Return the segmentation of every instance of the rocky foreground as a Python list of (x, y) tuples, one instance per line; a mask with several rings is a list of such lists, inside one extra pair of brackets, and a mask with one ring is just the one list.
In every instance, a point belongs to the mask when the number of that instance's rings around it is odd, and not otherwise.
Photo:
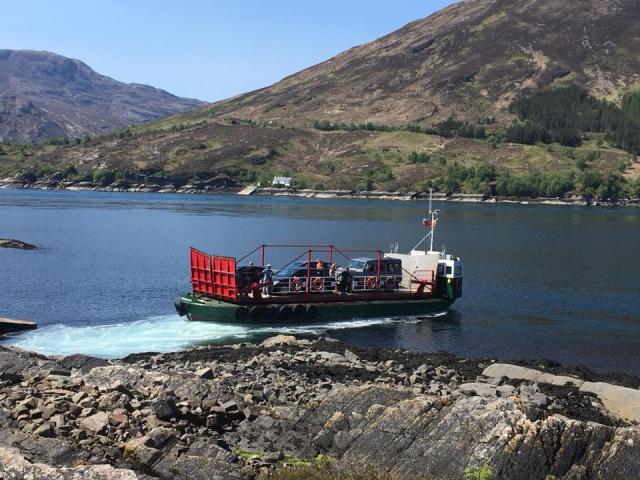
[(498, 479), (640, 479), (640, 381), (634, 377), (614, 376), (617, 385), (608, 384), (592, 372), (567, 370), (544, 361), (527, 367), (456, 358), (448, 354), (414, 354), (401, 351), (356, 349), (325, 339), (310, 341), (278, 336), (257, 345), (244, 344), (227, 347), (205, 347), (169, 354), (141, 354), (110, 362), (81, 355), (55, 359), (12, 348), (0, 348), (0, 478), (103, 479), (212, 479), (239, 480), (269, 477), (275, 469), (324, 455), (340, 463), (366, 465), (401, 479), (461, 479), (466, 468), (487, 465)]

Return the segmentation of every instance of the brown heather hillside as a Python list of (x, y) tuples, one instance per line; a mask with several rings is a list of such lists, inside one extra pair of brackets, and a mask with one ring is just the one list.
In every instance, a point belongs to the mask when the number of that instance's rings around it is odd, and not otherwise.
[(509, 117), (505, 109), (513, 99), (532, 90), (569, 83), (581, 84), (597, 96), (618, 99), (620, 93), (637, 83), (640, 78), (640, 4), (639, 0), (467, 0), (455, 4), (427, 18), (416, 21), (373, 42), (353, 48), (325, 62), (293, 75), (270, 87), (214, 105), (214, 109), (224, 108), (224, 112), (241, 118), (264, 119), (301, 126), (312, 120), (326, 119), (347, 122), (374, 122), (386, 124), (422, 123), (428, 125), (451, 116), (470, 121), (489, 116), (505, 119)]
[[(65, 179), (90, 180), (92, 169), (108, 169), (123, 178), (126, 172), (138, 172), (177, 185), (227, 176), (241, 184), (268, 181), (275, 174), (294, 176), (300, 187), (394, 190), (420, 190), (432, 185), (443, 191), (486, 192), (487, 184), (450, 182), (446, 172), (453, 165), (472, 167), (487, 163), (513, 173), (568, 173), (578, 178), (583, 170), (598, 173), (626, 172), (630, 185), (640, 172), (635, 156), (610, 146), (603, 133), (584, 133), (583, 145), (574, 149), (555, 144), (524, 145), (458, 137), (444, 138), (424, 130), (451, 116), (477, 126), (478, 119), (496, 118), (483, 126), (488, 136), (496, 133), (498, 141), (514, 117), (508, 110), (511, 100), (528, 96), (532, 92), (569, 84), (581, 86), (597, 97), (619, 102), (623, 94), (640, 84), (640, 21), (640, 0), (465, 0), (368, 44), (351, 49), (323, 63), (286, 78), (273, 86), (159, 121), (95, 138), (82, 145), (34, 147), (5, 146), (0, 153), (0, 178), (28, 172), (42, 179), (61, 170), (63, 164), (75, 166), (79, 173)], [(316, 120), (352, 123), (372, 122), (393, 131), (322, 131), (312, 127)], [(408, 124), (419, 124), (423, 131), (406, 131)], [(420, 161), (411, 161), (412, 152), (421, 155)]]

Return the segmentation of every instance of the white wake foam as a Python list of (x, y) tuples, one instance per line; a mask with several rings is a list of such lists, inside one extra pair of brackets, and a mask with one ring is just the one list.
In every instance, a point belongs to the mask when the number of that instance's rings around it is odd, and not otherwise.
[[(118, 358), (129, 354), (149, 351), (166, 352), (179, 350), (198, 344), (239, 340), (251, 340), (251, 338), (273, 334), (305, 334), (318, 335), (337, 330), (351, 329), (400, 323), (417, 323), (426, 317), (379, 318), (297, 325), (251, 326), (222, 324), (210, 322), (193, 322), (175, 315), (149, 318), (132, 322), (94, 326), (80, 326), (56, 325), (48, 326), (10, 338), (7, 343), (25, 349), (48, 355), (65, 355), (80, 353), (106, 358)], [(428, 318), (441, 315), (436, 313)]]

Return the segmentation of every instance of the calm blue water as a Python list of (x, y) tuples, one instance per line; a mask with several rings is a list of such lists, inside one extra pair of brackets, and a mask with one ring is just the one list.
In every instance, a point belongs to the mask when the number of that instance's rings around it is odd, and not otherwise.
[[(41, 329), (3, 341), (47, 353), (82, 352), (110, 357), (137, 351), (172, 350), (202, 342), (250, 339), (275, 332), (325, 333), (346, 341), (368, 346), (396, 346), (420, 351), (447, 350), (460, 355), (512, 358), (548, 358), (598, 369), (640, 372), (640, 209), (595, 209), (509, 205), (445, 204), (435, 243), (462, 257), (465, 263), (464, 296), (447, 314), (424, 319), (403, 318), (345, 322), (299, 327), (260, 329), (188, 322), (176, 316), (172, 305), (177, 294), (189, 289), (188, 247), (240, 257), (262, 243), (330, 243), (347, 248), (385, 249), (398, 240), (402, 251), (412, 248), (425, 232), (420, 222), (427, 206), (423, 203), (345, 200), (321, 200), (263, 197), (0, 190), (0, 238), (16, 238), (42, 246), (41, 251), (0, 250), (0, 316), (37, 320)], [(281, 254), (282, 262), (292, 254)]]

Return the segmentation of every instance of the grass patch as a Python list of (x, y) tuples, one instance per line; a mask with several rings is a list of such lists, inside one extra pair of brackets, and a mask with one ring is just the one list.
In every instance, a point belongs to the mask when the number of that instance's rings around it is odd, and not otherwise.
[(475, 33), (480, 32), (495, 24), (507, 16), (507, 12), (502, 11), (498, 13), (491, 15), (485, 18), (481, 23), (470, 28), (470, 31)]
[(320, 456), (312, 462), (308, 462), (304, 464), (288, 466), (278, 468), (269, 474), (260, 477), (260, 480), (397, 480), (389, 474), (381, 471), (373, 467), (367, 467), (341, 464), (335, 461), (330, 457)]
[(481, 466), (473, 466), (465, 468), (463, 475), (463, 480), (495, 480), (495, 474), (491, 466), (485, 464)]

